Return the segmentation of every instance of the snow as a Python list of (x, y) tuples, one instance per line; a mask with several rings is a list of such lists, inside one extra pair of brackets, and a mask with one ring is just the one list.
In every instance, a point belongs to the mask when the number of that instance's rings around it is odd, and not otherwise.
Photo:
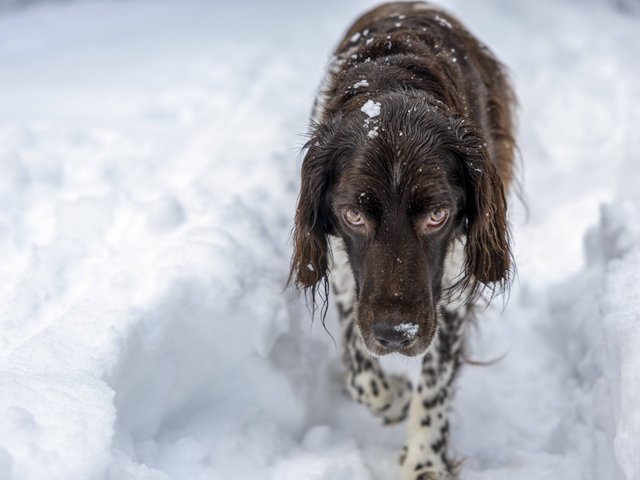
[[(377, 122), (377, 118), (380, 114), (381, 110), (381, 103), (369, 99), (363, 105), (360, 110), (367, 115), (368, 118), (366, 118), (363, 126), (366, 128), (369, 128), (371, 122)], [(374, 125), (367, 133), (368, 138), (373, 139), (377, 137), (379, 133), (379, 125)]]
[(395, 331), (401, 332), (408, 338), (414, 338), (417, 333), (419, 328), (419, 324), (409, 323), (401, 323), (395, 327)]
[(637, 215), (637, 207), (630, 204), (620, 204), (616, 206), (604, 206), (602, 211), (600, 228), (590, 232), (589, 241), (591, 262), (603, 278), (603, 293), (600, 305), (604, 330), (605, 350), (609, 363), (604, 364), (612, 378), (613, 413), (616, 423), (616, 435), (614, 439), (614, 449), (616, 458), (626, 478), (640, 478), (640, 460), (636, 454), (638, 440), (640, 436), (640, 413), (637, 408), (640, 403), (640, 382), (638, 378), (636, 366), (640, 364), (640, 350), (638, 350), (638, 323), (640, 319), (640, 293), (637, 288), (640, 283), (640, 274), (637, 268), (640, 263), (640, 230), (636, 222), (628, 222)]
[[(284, 288), (291, 249), (289, 238), (297, 191), (301, 140), (325, 60), (346, 27), (371, 2), (202, 2), (95, 1), (47, 2), (0, 15), (0, 260), (0, 480), (128, 480), (207, 479), (384, 480), (398, 477), (397, 457), (404, 440), (402, 426), (384, 427), (341, 391), (339, 328), (332, 308), (326, 323), (338, 344), (310, 317), (303, 300)], [(639, 138), (640, 111), (639, 18), (622, 14), (604, 1), (514, 3), (492, 0), (480, 3), (454, 1), (445, 3), (510, 66), (520, 101), (519, 141), (528, 214), (514, 194), (511, 200), (518, 275), (505, 308), (498, 299), (470, 332), (470, 359), (495, 362), (485, 366), (466, 365), (458, 381), (452, 416), (452, 442), (467, 479), (640, 479), (640, 325)], [(383, 359), (387, 369), (419, 370), (418, 359)], [(373, 100), (364, 114), (380, 115)]]
[(444, 18), (438, 15), (437, 15), (433, 17), (435, 18), (435, 20), (441, 25), (447, 28), (451, 29), (452, 27), (451, 23), (449, 22)]
[(352, 87), (354, 89), (361, 87), (366, 87), (370, 85), (366, 79), (363, 79), (354, 84)]
[(381, 107), (380, 102), (376, 102), (372, 100), (367, 100), (360, 110), (367, 115), (370, 119), (376, 117), (380, 115)]

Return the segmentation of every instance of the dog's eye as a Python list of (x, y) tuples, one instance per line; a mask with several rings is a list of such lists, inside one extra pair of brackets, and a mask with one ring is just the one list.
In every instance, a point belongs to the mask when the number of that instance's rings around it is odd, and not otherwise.
[(427, 217), (426, 224), (427, 228), (432, 229), (436, 229), (442, 226), (446, 221), (449, 215), (449, 211), (444, 208), (438, 208), (431, 211)]
[(354, 209), (348, 208), (343, 211), (344, 217), (349, 224), (356, 226), (360, 226), (365, 224), (364, 219), (360, 211)]

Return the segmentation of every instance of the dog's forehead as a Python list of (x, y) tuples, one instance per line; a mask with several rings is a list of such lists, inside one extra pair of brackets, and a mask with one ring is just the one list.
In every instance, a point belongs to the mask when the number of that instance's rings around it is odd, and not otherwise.
[(341, 175), (336, 193), (338, 199), (351, 204), (355, 203), (364, 209), (375, 209), (377, 206), (400, 202), (419, 205), (449, 203), (454, 200), (451, 181), (450, 163), (451, 159), (444, 155), (418, 155), (406, 156), (401, 153), (392, 154), (387, 152), (374, 155), (362, 155), (354, 159)]
[(444, 149), (432, 144), (428, 146), (422, 139), (409, 137), (401, 131), (392, 132), (388, 131), (382, 133), (383, 138), (365, 145), (354, 159), (350, 174), (377, 189), (396, 191), (442, 185), (450, 178), (454, 164), (452, 156)]
[(364, 207), (401, 200), (419, 204), (432, 203), (442, 199), (451, 200), (451, 187), (457, 184), (458, 170), (457, 161), (448, 145), (454, 140), (449, 117), (440, 109), (420, 98), (402, 98), (395, 95), (387, 95), (360, 101), (361, 108), (345, 116), (337, 126), (338, 133), (327, 147), (339, 152), (337, 186), (334, 192), (334, 199), (339, 198), (344, 203), (359, 204)]

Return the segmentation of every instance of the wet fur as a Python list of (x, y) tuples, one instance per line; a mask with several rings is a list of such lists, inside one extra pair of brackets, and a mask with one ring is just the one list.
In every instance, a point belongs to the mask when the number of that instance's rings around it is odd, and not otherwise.
[[(318, 288), (327, 294), (330, 281), (342, 321), (348, 389), (352, 396), (389, 423), (409, 417), (408, 443), (403, 459), (404, 479), (453, 478), (455, 469), (446, 449), (447, 428), (446, 409), (451, 384), (461, 362), (465, 327), (482, 292), (504, 289), (509, 283), (512, 264), (505, 194), (512, 180), (514, 148), (512, 111), (515, 99), (503, 67), (492, 54), (452, 16), (423, 2), (384, 4), (361, 17), (348, 31), (336, 51), (314, 107), (312, 129), (302, 167), (302, 179), (293, 235), (294, 247), (290, 280), (315, 297)], [(384, 316), (415, 319), (420, 323), (420, 337), (411, 355), (426, 351), (420, 383), (412, 397), (410, 384), (403, 379), (386, 376), (371, 353), (371, 327)], [(428, 206), (443, 201), (449, 205), (453, 216), (438, 235), (420, 236), (415, 226)], [(353, 234), (340, 218), (340, 207), (357, 202), (377, 227), (369, 237)], [(369, 99), (381, 106), (381, 114), (372, 119), (360, 110)], [(400, 301), (387, 296), (396, 284), (402, 285)], [(409, 261), (392, 263), (395, 256)]]

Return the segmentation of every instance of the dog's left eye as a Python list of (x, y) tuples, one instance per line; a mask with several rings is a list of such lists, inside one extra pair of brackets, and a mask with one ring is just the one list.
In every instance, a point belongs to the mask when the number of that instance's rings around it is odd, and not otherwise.
[(431, 211), (428, 216), (426, 220), (426, 224), (427, 228), (432, 229), (436, 229), (441, 227), (446, 221), (449, 215), (449, 210), (444, 208), (438, 208)]
[(349, 208), (344, 210), (343, 214), (348, 223), (355, 226), (360, 226), (365, 224), (364, 219), (360, 211), (353, 209)]

